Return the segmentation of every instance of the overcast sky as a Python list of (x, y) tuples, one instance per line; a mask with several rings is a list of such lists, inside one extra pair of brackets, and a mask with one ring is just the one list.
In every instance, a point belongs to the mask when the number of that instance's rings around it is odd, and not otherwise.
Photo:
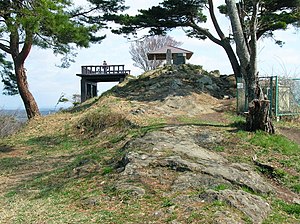
[[(55, 66), (60, 63), (60, 57), (55, 57), (50, 50), (42, 50), (37, 48), (33, 48), (25, 64), (27, 71), (30, 90), (34, 96), (40, 108), (54, 108), (61, 94), (64, 93), (71, 98), (72, 94), (80, 94), (80, 78), (75, 75), (80, 72), (82, 65), (101, 65), (104, 59), (109, 64), (124, 64), (126, 69), (131, 70), (131, 74), (137, 76), (141, 74), (141, 70), (133, 66), (133, 62), (129, 53), (130, 42), (122, 36), (115, 35), (105, 31), (108, 36), (100, 45), (93, 45), (88, 49), (79, 49), (76, 63), (72, 64), (70, 68), (66, 69), (61, 69)], [(276, 45), (270, 40), (259, 41), (259, 66), (260, 74), (265, 76), (278, 75), (286, 75), (294, 77), (300, 77), (300, 35), (293, 28), (288, 31), (276, 32), (276, 39), (284, 40), (285, 44), (282, 48)], [(182, 48), (195, 52), (188, 62), (194, 64), (201, 65), (207, 70), (219, 70), (223, 74), (231, 74), (232, 70), (228, 59), (223, 49), (208, 40), (203, 41), (186, 37), (183, 29), (178, 29), (169, 33), (174, 39), (183, 43)], [(0, 95), (0, 109), (23, 109), (23, 104), (19, 96), (8, 96)], [(132, 14), (138, 9), (143, 8), (147, 8), (160, 2), (159, 0), (126, 0), (126, 5), (130, 6), (130, 10), (126, 12)], [(100, 83), (98, 89), (100, 93), (115, 85), (117, 83)], [(224, 32), (229, 32), (229, 22), (223, 17), (219, 17)], [(83, 3), (85, 0), (74, 0), (78, 3)], [(2, 83), (0, 83), (0, 92), (3, 88)], [(205, 26), (211, 27), (211, 22)], [(225, 1), (215, 0), (216, 3)]]

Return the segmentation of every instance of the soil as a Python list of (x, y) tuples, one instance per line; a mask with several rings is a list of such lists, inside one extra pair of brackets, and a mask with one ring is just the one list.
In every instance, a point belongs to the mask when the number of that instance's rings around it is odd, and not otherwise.
[(279, 133), (283, 135), (296, 143), (300, 145), (300, 130), (295, 128), (289, 128), (283, 127), (285, 128), (279, 128)]

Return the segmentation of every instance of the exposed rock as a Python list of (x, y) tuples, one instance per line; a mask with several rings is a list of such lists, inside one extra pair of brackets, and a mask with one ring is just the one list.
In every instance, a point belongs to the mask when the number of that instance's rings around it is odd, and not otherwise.
[(173, 182), (172, 189), (174, 191), (183, 191), (189, 189), (211, 188), (217, 187), (218, 186), (222, 184), (222, 185), (231, 186), (231, 182), (230, 182), (226, 180), (221, 177), (214, 177), (210, 175), (201, 173), (193, 173), (189, 172), (181, 175)]
[(139, 109), (132, 110), (131, 112), (133, 115), (144, 114), (145, 112), (145, 110), (141, 108), (137, 108)]
[(221, 177), (224, 179), (229, 181), (234, 184), (242, 186), (245, 186), (256, 192), (263, 193), (268, 193), (273, 192), (273, 189), (270, 184), (266, 183), (262, 177), (257, 173), (252, 170), (247, 164), (235, 164), (225, 165), (215, 164), (211, 164), (211, 166), (208, 166), (201, 171), (212, 176)]
[(205, 86), (207, 90), (216, 92), (221, 90), (220, 89), (220, 88), (217, 84), (213, 83), (214, 84), (208, 85)]
[[(145, 179), (150, 178), (156, 185), (163, 184), (165, 188), (171, 188), (169, 194), (184, 191), (202, 189), (212, 189), (220, 185), (225, 185), (233, 189), (237, 189), (243, 186), (253, 190), (254, 192), (265, 193), (273, 192), (273, 189), (250, 165), (241, 163), (231, 163), (221, 156), (214, 152), (204, 148), (205, 145), (216, 144), (224, 139), (221, 133), (208, 130), (202, 131), (198, 126), (176, 126), (174, 127), (167, 127), (160, 130), (147, 133), (145, 136), (135, 139), (128, 143), (124, 149), (127, 153), (119, 163), (119, 170), (123, 164), (122, 173), (125, 182), (126, 179)], [(226, 190), (219, 192), (207, 190), (207, 193), (198, 198), (180, 196), (181, 204), (188, 205), (198, 200), (198, 204), (203, 200), (209, 201), (218, 200), (222, 200), (249, 216), (256, 223), (260, 223), (266, 216), (270, 210), (270, 206), (263, 199), (258, 196), (247, 193), (243, 191), (233, 190)], [(144, 189), (138, 189), (134, 184), (131, 188), (129, 183), (121, 182), (120, 186), (125, 186), (126, 189), (132, 189), (135, 195), (142, 195), (145, 193)], [(222, 219), (226, 223), (230, 223), (234, 218), (234, 213), (226, 220), (221, 212), (216, 219), (216, 223), (220, 223)]]
[(205, 75), (203, 76), (196, 81), (200, 84), (207, 85), (212, 85), (213, 83), (212, 79), (208, 76)]
[(125, 191), (129, 192), (127, 193), (134, 197), (140, 197), (144, 196), (146, 191), (142, 187), (126, 184), (125, 184), (121, 182), (122, 183), (117, 184), (116, 188), (119, 190)]
[[(134, 149), (139, 149), (139, 152), (129, 152), (126, 156), (129, 162), (124, 171), (124, 175), (132, 175), (136, 172), (138, 172), (138, 168), (149, 166), (158, 166), (167, 167), (172, 170), (179, 171), (196, 171), (209, 176), (216, 180), (212, 181), (222, 183), (229, 182), (238, 186), (245, 186), (256, 192), (264, 193), (268, 193), (273, 191), (272, 187), (264, 181), (262, 177), (252, 169), (252, 167), (246, 164), (230, 164), (226, 159), (214, 152), (208, 150), (198, 145), (202, 138), (204, 141), (203, 146), (206, 142), (215, 142), (221, 139), (220, 135), (216, 136), (215, 132), (211, 133), (213, 137), (206, 137), (210, 134), (208, 131), (200, 135), (197, 127), (190, 126), (184, 127), (173, 127), (165, 128), (161, 130), (148, 133), (143, 137), (132, 141), (127, 147), (131, 150)], [(193, 162), (186, 159), (182, 159), (183, 157), (190, 158)], [(172, 154), (176, 154), (176, 156), (166, 156), (171, 153)], [(143, 160), (141, 155), (145, 155)]]
[(216, 224), (240, 224), (245, 223), (237, 214), (227, 211), (217, 211), (214, 215), (215, 217), (213, 223)]
[(164, 159), (162, 158), (161, 160), (157, 160), (153, 163), (151, 164), (154, 166), (168, 167), (168, 168), (179, 172), (190, 171), (194, 171), (199, 170), (199, 165), (195, 163), (184, 160), (179, 156), (172, 156)]
[(99, 203), (98, 199), (94, 198), (83, 198), (81, 201), (81, 205), (86, 208), (87, 207), (93, 207), (98, 205)]
[(200, 133), (195, 136), (195, 141), (201, 145), (214, 144), (222, 142), (224, 139), (223, 135), (219, 132), (203, 131), (200, 132)]
[(224, 201), (230, 205), (238, 209), (244, 213), (252, 219), (254, 223), (260, 223), (264, 220), (263, 219), (267, 217), (271, 210), (271, 206), (260, 197), (240, 190), (235, 191), (231, 190), (225, 190), (217, 192), (212, 190), (209, 190), (199, 196), (202, 199), (206, 201), (210, 201), (212, 202), (218, 200)]

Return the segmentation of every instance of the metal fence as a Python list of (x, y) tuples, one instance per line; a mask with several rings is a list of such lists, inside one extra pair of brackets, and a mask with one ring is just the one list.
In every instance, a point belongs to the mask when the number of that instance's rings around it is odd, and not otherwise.
[(286, 78), (278, 77), (276, 79), (276, 90), (275, 115), (278, 116), (293, 115), (300, 114), (300, 78), (298, 79), (290, 79)]
[[(293, 79), (289, 78), (274, 76), (268, 77), (259, 77), (259, 83), (265, 95), (270, 102), (270, 115), (277, 117), (291, 115), (296, 115), (300, 114), (300, 78)], [(241, 78), (237, 82), (237, 112), (244, 112), (248, 110), (248, 104), (245, 99), (246, 99), (245, 94), (246, 91), (245, 84)]]

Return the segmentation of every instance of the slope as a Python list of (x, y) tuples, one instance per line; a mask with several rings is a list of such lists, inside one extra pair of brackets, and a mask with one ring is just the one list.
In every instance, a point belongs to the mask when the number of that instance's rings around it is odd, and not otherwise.
[(22, 131), (11, 137), (0, 140), (0, 210), (1, 223), (299, 223), (299, 146), (280, 135), (269, 136), (263, 133), (250, 133), (240, 130), (244, 119), (230, 114), (235, 100), (223, 100), (223, 95), (234, 96), (234, 84), (233, 77), (222, 76), (215, 72), (206, 72), (200, 66), (184, 65), (177, 67), (167, 67), (146, 73), (137, 78), (131, 77), (98, 98), (91, 99), (78, 107), (53, 115), (33, 120)]

